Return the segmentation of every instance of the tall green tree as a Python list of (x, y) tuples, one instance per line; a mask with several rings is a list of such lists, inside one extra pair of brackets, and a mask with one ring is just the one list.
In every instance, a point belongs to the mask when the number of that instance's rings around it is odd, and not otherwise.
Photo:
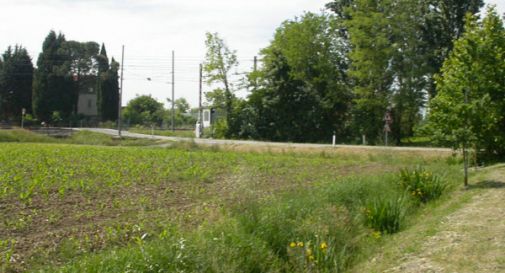
[[(263, 66), (257, 78), (258, 86), (249, 97), (250, 103), (243, 111), (246, 115), (242, 128), (249, 130), (257, 126), (257, 134), (260, 138), (275, 140), (313, 142), (327, 141), (335, 131), (341, 140), (346, 136), (351, 98), (350, 90), (347, 85), (346, 71), (348, 64), (346, 57), (347, 45), (342, 38), (333, 16), (325, 13), (321, 14), (307, 13), (297, 19), (284, 22), (277, 30), (271, 45), (262, 51)], [(250, 118), (257, 116), (256, 125)]]
[(212, 85), (218, 84), (219, 85), (218, 89), (222, 90), (224, 94), (224, 100), (227, 126), (231, 126), (234, 122), (232, 114), (233, 110), (234, 92), (234, 85), (232, 81), (232, 76), (233, 70), (238, 66), (238, 62), (236, 54), (236, 51), (230, 49), (226, 44), (224, 40), (220, 37), (218, 33), (206, 33), (206, 39), (205, 43), (207, 51), (203, 68), (207, 84)]
[(107, 99), (108, 92), (106, 87), (108, 78), (108, 73), (110, 68), (109, 61), (106, 50), (104, 44), (101, 45), (100, 53), (96, 57), (98, 70), (97, 93), (97, 108), (99, 116), (102, 121), (106, 121), (107, 119), (104, 111), (107, 107), (108, 102)]
[(69, 72), (67, 63), (71, 61), (71, 58), (64, 46), (66, 40), (63, 34), (57, 34), (52, 30), (45, 39), (43, 43), (42, 50), (37, 61), (37, 71), (36, 69), (33, 85), (33, 99), (32, 104), (33, 108), (33, 112), (38, 119), (44, 121), (50, 121), (53, 112), (58, 112), (68, 117), (73, 111), (76, 100), (74, 91), (75, 87), (72, 76)]
[(0, 117), (7, 119), (19, 119), (23, 108), (27, 111), (31, 113), (32, 95), (32, 85), (34, 68), (30, 56), (25, 48), (16, 45), (13, 50), (10, 46), (2, 56), (3, 62), (3, 67), (0, 71)]
[(389, 108), (393, 116), (392, 136), (399, 145), (403, 137), (413, 135), (413, 128), (421, 119), (420, 111), (425, 105), (427, 98), (435, 94), (433, 86), (433, 74), (439, 72), (441, 61), (446, 58), (452, 47), (453, 40), (460, 36), (464, 22), (463, 15), (467, 12), (476, 13), (483, 1), (470, 0), (466, 1), (450, 1), (428, 0), (424, 1), (404, 0), (389, 0), (385, 1), (367, 0), (356, 0), (352, 1), (334, 1), (328, 5), (335, 13), (340, 14), (352, 48), (350, 55), (351, 67), (349, 74), (354, 80), (354, 92), (356, 96), (354, 107), (354, 130), (356, 134), (365, 134), (372, 143), (377, 142), (384, 131), (383, 117)]
[(418, 1), (408, 0), (401, 0), (394, 3), (394, 9), (390, 12), (392, 35), (390, 38), (391, 42), (392, 53), (390, 63), (392, 74), (393, 83), (390, 88), (389, 105), (392, 111), (393, 121), (391, 128), (391, 134), (397, 145), (401, 145), (401, 139), (405, 137), (410, 137), (414, 135), (414, 127), (422, 120), (421, 109), (425, 106), (427, 95), (426, 91), (429, 81), (426, 76), (427, 71), (426, 56), (421, 53), (424, 46), (422, 39), (423, 34), (419, 27), (423, 24), (422, 14), (419, 9), (419, 5)]
[(418, 1), (421, 14), (420, 18), (424, 21), (419, 27), (422, 32), (421, 40), (424, 47), (420, 53), (426, 57), (427, 69), (427, 74), (429, 81), (428, 92), (431, 99), (436, 95), (436, 88), (433, 76), (439, 73), (444, 61), (449, 55), (452, 50), (454, 41), (460, 37), (463, 33), (465, 28), (465, 15), (468, 13), (476, 15), (484, 5), (484, 0), (424, 0)]
[(118, 74), (119, 64), (112, 57), (111, 63), (109, 63), (105, 47), (102, 43), (100, 54), (96, 58), (98, 63), (97, 104), (98, 113), (102, 121), (113, 121), (117, 119), (119, 94), (119, 78)]
[(383, 131), (384, 124), (383, 119), (389, 105), (389, 101), (394, 72), (391, 66), (391, 60), (394, 54), (394, 50), (391, 46), (391, 39), (393, 35), (393, 30), (389, 15), (393, 7), (391, 1), (360, 0), (356, 0), (353, 9), (348, 11), (351, 19), (344, 21), (348, 30), (352, 49), (349, 55), (351, 63), (349, 74), (354, 79), (354, 91), (353, 124), (355, 135), (365, 135), (370, 143), (376, 143)]
[(143, 96), (138, 96), (130, 101), (127, 105), (124, 111), (124, 118), (131, 124), (148, 125), (161, 124), (164, 114), (164, 109), (163, 104), (155, 99), (150, 95), (141, 95)]
[(487, 154), (505, 156), (505, 31), (503, 21), (493, 8), (489, 8), (486, 18), (480, 21), (474, 16), (468, 16), (464, 34), (455, 43), (453, 51), (443, 65), (441, 74), (437, 78), (437, 95), (430, 103), (429, 126), (436, 140), (442, 143), (451, 145), (455, 149), (474, 147), (478, 151), (483, 149)]

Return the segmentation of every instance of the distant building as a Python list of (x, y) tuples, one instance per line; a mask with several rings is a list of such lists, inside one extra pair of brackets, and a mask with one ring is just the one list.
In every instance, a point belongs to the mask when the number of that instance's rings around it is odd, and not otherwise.
[(85, 76), (80, 78), (78, 83), (79, 85), (79, 92), (77, 108), (77, 114), (86, 116), (87, 117), (94, 118), (98, 117), (97, 98), (97, 76)]

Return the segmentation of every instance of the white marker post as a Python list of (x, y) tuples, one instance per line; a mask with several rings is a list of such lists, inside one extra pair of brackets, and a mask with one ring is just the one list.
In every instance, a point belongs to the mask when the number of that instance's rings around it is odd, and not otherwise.
[(24, 108), (22, 108), (22, 113), (21, 126), (22, 130), (24, 127), (24, 120), (26, 113), (26, 109)]

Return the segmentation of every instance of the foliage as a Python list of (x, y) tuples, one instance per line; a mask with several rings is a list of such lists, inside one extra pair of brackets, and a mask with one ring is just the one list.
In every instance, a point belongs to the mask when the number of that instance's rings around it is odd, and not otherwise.
[(97, 104), (98, 114), (102, 121), (113, 121), (117, 120), (119, 100), (119, 75), (118, 77), (119, 64), (112, 57), (111, 63), (109, 63), (105, 47), (102, 43), (102, 47), (99, 54), (96, 58), (98, 62), (98, 73), (97, 94)]
[(124, 119), (129, 121), (130, 124), (140, 124), (147, 125), (160, 124), (163, 119), (164, 111), (163, 104), (157, 101), (149, 95), (141, 95), (143, 96), (138, 96), (130, 101), (124, 110)]
[(69, 60), (69, 56), (62, 46), (66, 40), (63, 34), (57, 34), (52, 30), (45, 39), (43, 44), (42, 51), (37, 60), (37, 69), (35, 73), (33, 87), (33, 113), (40, 121), (49, 121), (53, 111), (60, 111), (66, 116), (72, 112), (75, 99), (70, 90), (74, 90), (71, 77), (68, 72), (64, 67), (64, 63)]
[(10, 46), (0, 59), (4, 60), (0, 64), (0, 120), (3, 119), (7, 120), (12, 119), (21, 120), (22, 111), (23, 107), (28, 113), (31, 112), (32, 98), (32, 85), (34, 68), (30, 56), (25, 48), (16, 45), (13, 50)]
[(67, 41), (62, 33), (56, 35), (55, 31), (51, 31), (44, 41), (42, 50), (37, 61), (37, 68), (34, 79), (33, 90), (33, 110), (35, 115), (39, 120), (46, 121), (50, 120), (51, 114), (55, 111), (60, 112), (63, 119), (67, 119), (73, 114), (77, 114), (77, 106), (79, 94), (79, 90), (85, 87), (90, 80), (96, 80), (97, 68), (96, 56), (98, 55), (99, 45), (94, 42), (87, 42), (83, 43), (74, 41)]
[(484, 5), (484, 0), (425, 0), (420, 2), (421, 20), (420, 30), (422, 34), (420, 37), (421, 46), (418, 50), (424, 55), (424, 61), (426, 64), (426, 72), (428, 80), (427, 90), (430, 98), (434, 98), (437, 93), (435, 79), (434, 75), (440, 73), (443, 63), (449, 56), (453, 48), (455, 41), (463, 35), (465, 28), (465, 17), (468, 13), (476, 15)]
[[(174, 122), (175, 127), (182, 128), (194, 128), (197, 120), (190, 112), (190, 106), (185, 98), (180, 98), (175, 100), (174, 104), (175, 110), (175, 117)], [(172, 120), (172, 113), (170, 108), (164, 116), (163, 123), (168, 127)]]
[[(207, 32), (205, 44), (207, 50), (204, 64), (203, 65), (203, 70), (205, 74), (207, 85), (218, 84), (222, 85), (222, 89), (216, 89), (217, 92), (222, 92), (224, 104), (224, 108), (226, 115), (226, 122), (231, 125), (234, 96), (234, 86), (232, 81), (231, 74), (238, 65), (238, 59), (237, 61), (236, 51), (230, 50), (223, 39), (219, 37), (218, 33), (211, 33)], [(217, 98), (217, 94), (213, 97)], [(230, 136), (228, 132), (226, 136)]]
[(391, 21), (386, 13), (389, 11), (390, 1), (374, 1), (362, 0), (354, 2), (353, 8), (348, 10), (350, 16), (344, 23), (349, 33), (349, 41), (352, 47), (349, 56), (351, 63), (349, 74), (355, 82), (353, 91), (355, 95), (353, 109), (353, 128), (354, 134), (359, 136), (365, 135), (369, 143), (373, 144), (377, 142), (382, 130), (384, 124), (382, 120), (388, 106), (389, 88), (391, 84), (391, 76), (393, 73), (389, 64), (393, 51), (389, 37), (392, 37)]
[(441, 73), (437, 78), (438, 95), (430, 102), (429, 127), (434, 138), (440, 143), (448, 144), (456, 150), (465, 147), (473, 147), (478, 151), (483, 148), (486, 153), (501, 155), (505, 154), (505, 125), (505, 99), (505, 86), (503, 82), (505, 67), (505, 33), (503, 22), (494, 9), (490, 8), (486, 17), (480, 22), (473, 16), (467, 17), (466, 31), (461, 38), (456, 41), (452, 52), (444, 64)]
[[(254, 127), (257, 131), (249, 133), (251, 137), (281, 141), (288, 141), (319, 142), (330, 138), (335, 130), (340, 139), (345, 138), (349, 110), (350, 94), (346, 84), (345, 70), (347, 66), (345, 55), (346, 46), (342, 41), (333, 17), (328, 14), (320, 14), (306, 13), (302, 17), (286, 21), (278, 28), (270, 45), (262, 51), (263, 66), (254, 78), (256, 87), (249, 97), (249, 104), (243, 109), (252, 115), (251, 119), (246, 119), (242, 128)], [(246, 131), (238, 134), (247, 137)]]
[(364, 134), (371, 144), (378, 143), (384, 132), (384, 124), (383, 119), (386, 109), (390, 108), (393, 119), (391, 135), (398, 146), (402, 138), (413, 136), (415, 125), (421, 121), (421, 111), (429, 95), (433, 96), (435, 92), (433, 85), (433, 75), (440, 70), (441, 63), (452, 49), (453, 40), (462, 34), (465, 12), (476, 13), (483, 4), (481, 0), (456, 1), (447, 1), (429, 0), (425, 1), (399, 0), (378, 1), (368, 0), (346, 1), (336, 0), (326, 5), (334, 12), (342, 23), (342, 30), (351, 47), (349, 76), (353, 79), (354, 91), (352, 128), (354, 139)]
[(416, 167), (418, 168), (412, 170), (406, 169), (401, 170), (399, 177), (401, 186), (413, 197), (422, 203), (426, 203), (432, 200), (438, 199), (443, 193), (447, 188), (448, 185), (438, 176), (428, 171), (421, 167)]
[(365, 208), (365, 221), (368, 226), (373, 229), (382, 233), (392, 234), (399, 231), (403, 224), (403, 220), (405, 216), (406, 212), (406, 202), (403, 196), (391, 199), (389, 198), (383, 198), (377, 197), (368, 203)]

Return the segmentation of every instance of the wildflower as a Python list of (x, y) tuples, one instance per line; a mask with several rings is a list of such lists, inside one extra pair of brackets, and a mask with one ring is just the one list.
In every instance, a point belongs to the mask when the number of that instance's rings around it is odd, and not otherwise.
[(316, 258), (312, 255), (310, 255), (309, 258), (310, 261), (312, 261)]
[(302, 242), (298, 242), (297, 245), (299, 247), (303, 247), (304, 245), (304, 243)]
[(381, 232), (379, 231), (374, 231), (373, 233), (372, 231), (372, 236), (376, 239), (380, 239), (381, 237)]
[(324, 251), (325, 250), (329, 247), (328, 246), (326, 242), (322, 242), (320, 245), (320, 249)]
[(296, 247), (296, 243), (294, 242), (292, 242), (288, 245), (292, 248)]
[(310, 248), (306, 250), (306, 254), (308, 257), (312, 256), (312, 251)]

